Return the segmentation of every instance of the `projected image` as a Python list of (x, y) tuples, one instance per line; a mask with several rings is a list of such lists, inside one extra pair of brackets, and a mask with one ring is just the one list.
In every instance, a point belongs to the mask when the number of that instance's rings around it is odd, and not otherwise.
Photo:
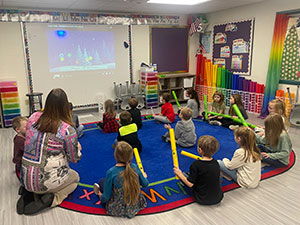
[(113, 32), (80, 31), (54, 30), (47, 31), (48, 47), (48, 51), (50, 72), (60, 72), (77, 71), (100, 70), (104, 70), (115, 69), (116, 65), (115, 61), (114, 46), (114, 39)]

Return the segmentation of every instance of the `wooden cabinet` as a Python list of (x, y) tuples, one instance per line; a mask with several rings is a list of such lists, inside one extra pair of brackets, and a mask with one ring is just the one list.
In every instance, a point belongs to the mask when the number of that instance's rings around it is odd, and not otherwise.
[(177, 98), (180, 102), (188, 101), (185, 97), (185, 90), (194, 86), (195, 75), (191, 74), (162, 74), (164, 75), (159, 75), (159, 91), (160, 95), (163, 93), (169, 93), (171, 98), (171, 103), (175, 103), (175, 101), (172, 92), (173, 90), (176, 94)]

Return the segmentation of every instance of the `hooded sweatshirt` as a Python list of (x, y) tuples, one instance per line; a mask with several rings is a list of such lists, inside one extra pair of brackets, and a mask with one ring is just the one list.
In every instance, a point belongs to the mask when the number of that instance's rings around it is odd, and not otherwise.
[(195, 145), (197, 137), (195, 133), (195, 127), (193, 122), (190, 118), (189, 120), (184, 120), (178, 121), (175, 127), (175, 136), (176, 142), (179, 146), (184, 147), (191, 147)]

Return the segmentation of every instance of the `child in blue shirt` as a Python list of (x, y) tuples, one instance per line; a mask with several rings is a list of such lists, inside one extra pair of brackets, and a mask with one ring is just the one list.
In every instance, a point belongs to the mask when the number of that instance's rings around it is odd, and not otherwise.
[(117, 163), (111, 168), (107, 171), (105, 180), (103, 177), (98, 183), (94, 183), (94, 192), (99, 196), (101, 203), (105, 203), (106, 210), (108, 215), (132, 218), (141, 210), (147, 206), (147, 203), (145, 198), (142, 194), (140, 190), (140, 186), (147, 187), (149, 183), (147, 179), (146, 173), (142, 174), (138, 168), (136, 164), (131, 163), (133, 156), (133, 150), (131, 146), (127, 143), (123, 141), (117, 143), (115, 148), (114, 155)]

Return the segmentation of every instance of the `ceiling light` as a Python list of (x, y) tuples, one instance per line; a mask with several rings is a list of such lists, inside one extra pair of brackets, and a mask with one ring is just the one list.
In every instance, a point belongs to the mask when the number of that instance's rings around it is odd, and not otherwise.
[(167, 4), (184, 5), (194, 5), (202, 3), (203, 3), (211, 0), (148, 0), (147, 3), (163, 4)]

